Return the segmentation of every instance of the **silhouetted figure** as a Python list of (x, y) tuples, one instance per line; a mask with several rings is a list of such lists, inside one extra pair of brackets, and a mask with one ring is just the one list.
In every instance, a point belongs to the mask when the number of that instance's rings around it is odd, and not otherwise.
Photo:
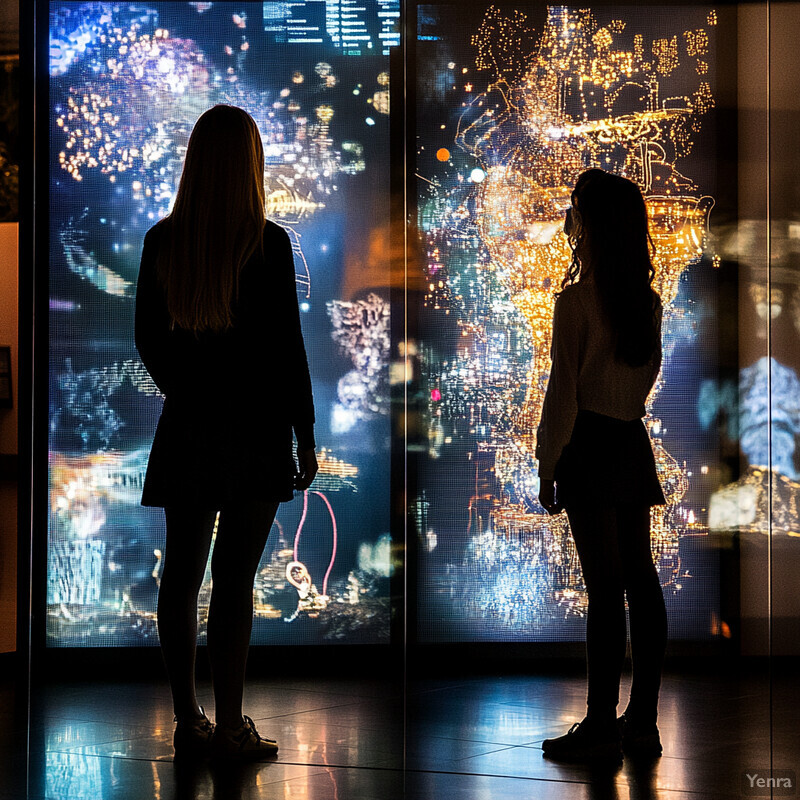
[[(555, 305), (551, 370), (537, 439), (541, 504), (551, 515), (566, 509), (579, 558), (588, 595), (586, 654), (588, 678), (587, 717), (565, 735), (542, 743), (545, 756), (564, 759), (621, 758), (621, 751), (657, 756), (662, 750), (656, 724), (658, 696), (667, 635), (667, 621), (663, 595), (650, 548), (650, 507), (666, 503), (657, 476), (651, 444), (644, 424), (645, 404), (661, 365), (661, 300), (651, 286), (654, 274), (645, 202), (637, 186), (627, 179), (594, 168), (583, 173), (577, 181), (565, 226), (575, 256)], [(615, 717), (627, 638), (625, 608), (626, 595), (630, 613), (633, 677), (629, 705), (620, 720)]]
[[(299, 316), (291, 242), (282, 227), (265, 220), (264, 159), (260, 134), (253, 119), (241, 109), (218, 104), (199, 117), (190, 138), (173, 211), (146, 233), (136, 297), (136, 345), (144, 364), (166, 398), (149, 459), (141, 504), (165, 508), (167, 538), (158, 604), (158, 631), (172, 691), (177, 726), (174, 741), (176, 753), (210, 751), (221, 756), (257, 758), (277, 752), (276, 742), (259, 737), (250, 718), (242, 716), (242, 692), (252, 623), (254, 577), (280, 501), (292, 500), (293, 489), (306, 490), (317, 472), (312, 391)], [(207, 719), (195, 696), (195, 671), (198, 594), (206, 567), (217, 511), (219, 520), (212, 561), (212, 590), (208, 621), (208, 645), (216, 707), (216, 727)], [(292, 455), (293, 431), (297, 439), (299, 470)]]

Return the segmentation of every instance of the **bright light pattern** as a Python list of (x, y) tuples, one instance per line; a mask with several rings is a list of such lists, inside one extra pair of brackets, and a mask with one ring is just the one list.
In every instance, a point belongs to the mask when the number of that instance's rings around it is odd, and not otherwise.
[[(319, 469), (304, 527), (299, 566), (283, 534), (298, 523), (300, 499), (282, 506), (255, 582), (256, 641), (386, 641), (389, 634), (388, 571), (383, 557), (388, 526), (388, 303), (375, 295), (353, 303), (340, 297), (346, 273), (339, 226), (354, 203), (360, 203), (352, 232), (360, 237), (388, 224), (387, 166), (380, 156), (388, 135), (388, 59), (379, 55), (352, 58), (333, 47), (265, 45), (261, 3), (219, 4), (133, 4), (53, 2), (50, 6), (51, 161), (50, 166), (50, 500), (48, 537), (47, 632), (50, 645), (88, 646), (156, 644), (155, 604), (163, 563), (163, 514), (139, 505), (149, 446), (163, 398), (136, 355), (133, 345), (133, 302), (143, 233), (168, 212), (173, 202), (193, 122), (217, 101), (244, 107), (257, 122), (265, 150), (266, 215), (284, 226), (290, 237), (318, 408)], [(338, 390), (349, 422), (343, 427), (325, 419), (325, 398)], [(204, 637), (211, 582), (207, 572), (200, 593), (200, 637)], [(257, 384), (280, 385), (281, 377), (272, 374), (267, 346)], [(339, 347), (353, 367), (343, 376), (333, 367)], [(353, 99), (352, 86), (372, 87), (360, 100)], [(312, 274), (325, 278), (312, 287)]]
[[(421, 333), (428, 359), (422, 368), (444, 400), (429, 405), (429, 456), (438, 459), (447, 449), (447, 440), (473, 443), (463, 467), (476, 487), (469, 510), (469, 544), (462, 563), (448, 567), (449, 592), (460, 619), (469, 619), (490, 638), (514, 632), (534, 637), (548, 626), (585, 613), (586, 598), (565, 516), (551, 518), (537, 505), (535, 439), (549, 372), (554, 299), (572, 256), (562, 225), (576, 177), (588, 167), (600, 167), (634, 179), (645, 195), (655, 247), (656, 288), (662, 296), (667, 357), (672, 328), (681, 329), (673, 309), (681, 274), (704, 255), (709, 213), (714, 203), (693, 179), (681, 173), (681, 163), (692, 151), (715, 101), (707, 76), (711, 44), (707, 29), (697, 27), (681, 34), (631, 30), (623, 8), (598, 11), (550, 5), (540, 32), (535, 32), (527, 13), (490, 7), (472, 41), (477, 53), (473, 67), (491, 76), (485, 92), (461, 86), (455, 141), (459, 156), (437, 141), (436, 159), (448, 163), (432, 176), (420, 174), (418, 223), (423, 243), (430, 327)], [(662, 445), (660, 421), (650, 413), (647, 421), (668, 506), (652, 509), (653, 550), (665, 588), (676, 592), (680, 570), (679, 537), (702, 527), (688, 522), (680, 503), (688, 488), (688, 475)], [(459, 337), (454, 358), (437, 359), (437, 315), (454, 315)], [(694, 82), (678, 69), (684, 61), (694, 66)], [(649, 411), (663, 386), (660, 379), (649, 399)]]

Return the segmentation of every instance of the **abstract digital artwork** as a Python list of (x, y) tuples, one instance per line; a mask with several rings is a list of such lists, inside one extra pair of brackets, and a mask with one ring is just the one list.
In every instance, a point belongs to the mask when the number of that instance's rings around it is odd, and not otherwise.
[[(399, 0), (312, 2), (50, 3), (49, 321), (50, 370), (47, 634), (51, 646), (156, 645), (155, 606), (165, 543), (161, 512), (138, 505), (148, 450), (163, 400), (133, 347), (133, 303), (141, 244), (146, 230), (170, 210), (193, 121), (214, 102), (239, 104), (255, 117), (264, 141), (267, 215), (289, 232), (317, 408), (320, 473), (311, 490), (281, 507), (254, 585), (254, 643), (378, 643), (390, 638), (390, 578), (398, 551), (390, 531), (390, 509), (405, 487), (390, 485), (391, 419), (390, 383), (409, 379), (389, 368), (394, 346), (412, 365), (413, 382), (424, 394), (422, 421), (409, 436), (409, 536), (416, 536), (416, 636), (420, 641), (581, 640), (587, 599), (565, 515), (549, 518), (538, 504), (535, 437), (548, 377), (554, 301), (572, 254), (561, 227), (574, 182), (582, 170), (598, 166), (634, 179), (646, 197), (655, 249), (656, 285), (664, 304), (664, 365), (647, 407), (647, 424), (668, 503), (652, 513), (653, 548), (675, 639), (719, 636), (716, 564), (705, 548), (718, 452), (708, 423), (723, 402), (713, 354), (715, 329), (705, 287), (719, 264), (710, 230), (716, 184), (718, 13), (706, 6), (510, 6), (435, 4), (408, 5), (412, 81), (404, 87), (411, 128), (405, 145), (417, 185), (408, 219), (389, 219), (390, 50), (401, 41)], [(390, 299), (393, 226), (403, 226), (424, 289), (407, 296), (415, 309), (394, 308)], [(392, 318), (414, 311), (408, 341), (392, 341)], [(201, 591), (201, 637), (210, 589), (208, 575)], [(764, 366), (742, 376), (760, 391)], [(264, 387), (279, 381), (265, 358)]]
[[(389, 638), (391, 551), (389, 528), (388, 280), (381, 281), (379, 264), (364, 291), (342, 289), (363, 284), (350, 242), (365, 241), (388, 226), (388, 174), (389, 48), (399, 42), (399, 1), (384, 0), (359, 6), (345, 0), (335, 3), (96, 3), (51, 2), (49, 60), (50, 88), (50, 372), (47, 633), (50, 646), (156, 645), (155, 608), (164, 544), (163, 514), (139, 505), (148, 452), (163, 399), (139, 360), (133, 344), (133, 306), (141, 244), (147, 230), (168, 212), (177, 188), (189, 135), (197, 117), (216, 102), (242, 106), (255, 118), (264, 140), (267, 216), (287, 229), (293, 243), (298, 293), (316, 398), (320, 472), (312, 490), (281, 507), (256, 579), (254, 643), (386, 642)], [(266, 390), (282, 379), (271, 371), (267, 341), (261, 379)], [(201, 591), (201, 638), (210, 588), (208, 575)]]
[[(417, 9), (417, 223), (426, 288), (418, 344), (428, 400), (428, 454), (420, 468), (419, 490), (414, 509), (422, 566), (418, 595), (421, 639), (431, 641), (514, 639), (543, 640), (579, 638), (587, 600), (565, 514), (550, 518), (538, 504), (535, 439), (549, 372), (553, 303), (572, 256), (562, 225), (576, 178), (585, 168), (600, 167), (635, 180), (645, 196), (655, 250), (656, 288), (664, 301), (664, 369), (649, 399), (647, 423), (668, 505), (652, 509), (652, 550), (673, 619), (697, 565), (686, 562), (687, 541), (705, 535), (700, 504), (689, 501), (691, 441), (679, 442), (677, 455), (667, 448), (660, 399), (674, 351), (692, 336), (692, 299), (678, 292), (687, 272), (702, 261), (711, 271), (718, 262), (707, 237), (714, 190), (713, 146), (716, 12), (712, 8), (620, 7), (485, 7), (469, 32), (446, 5), (420, 5)], [(675, 627), (691, 638), (714, 634), (713, 579)], [(602, 482), (602, 454), (597, 453), (597, 477)]]

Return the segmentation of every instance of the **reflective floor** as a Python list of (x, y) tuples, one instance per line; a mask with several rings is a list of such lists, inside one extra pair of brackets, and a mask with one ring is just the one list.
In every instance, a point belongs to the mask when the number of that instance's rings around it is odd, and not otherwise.
[[(558, 674), (418, 681), (405, 687), (377, 681), (329, 679), (263, 680), (250, 683), (245, 707), (263, 733), (278, 739), (281, 749), (275, 762), (221, 769), (204, 764), (180, 768), (172, 762), (172, 717), (168, 691), (161, 682), (51, 684), (33, 694), (29, 732), (13, 699), (13, 685), (0, 683), (0, 799), (5, 800), (151, 800), (249, 800), (253, 798), (306, 798), (310, 800), (419, 800), (534, 798), (546, 800), (616, 798), (725, 799), (742, 796), (744, 774), (767, 769), (772, 746), (773, 767), (799, 770), (800, 734), (796, 725), (800, 694), (794, 675), (773, 678), (772, 703), (766, 674), (666, 674), (664, 680), (659, 719), (665, 754), (651, 765), (626, 762), (612, 771), (552, 763), (542, 757), (541, 740), (560, 734), (583, 715), (585, 692), (583, 676)], [(202, 701), (213, 718), (213, 700), (204, 684)]]

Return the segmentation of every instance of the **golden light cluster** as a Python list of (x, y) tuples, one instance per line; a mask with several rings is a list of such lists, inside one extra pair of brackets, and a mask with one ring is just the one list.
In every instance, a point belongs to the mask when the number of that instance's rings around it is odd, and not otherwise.
[(112, 103), (109, 97), (93, 93), (80, 96), (70, 96), (67, 101), (68, 109), (56, 118), (56, 124), (67, 136), (64, 148), (59, 154), (59, 163), (77, 182), (82, 179), (81, 170), (84, 166), (93, 167), (100, 167), (103, 172), (117, 171), (121, 172), (131, 165), (138, 152), (134, 148), (123, 153), (116, 154), (117, 144), (114, 129), (119, 122), (119, 116), (110, 111)]
[(654, 41), (652, 45), (652, 53), (656, 60), (656, 71), (662, 75), (667, 76), (671, 74), (679, 65), (678, 48), (677, 36), (674, 36), (669, 39), (659, 39)]
[(332, 107), (328, 105), (319, 105), (315, 110), (316, 115), (319, 120), (325, 125), (329, 124), (334, 115), (334, 111)]

